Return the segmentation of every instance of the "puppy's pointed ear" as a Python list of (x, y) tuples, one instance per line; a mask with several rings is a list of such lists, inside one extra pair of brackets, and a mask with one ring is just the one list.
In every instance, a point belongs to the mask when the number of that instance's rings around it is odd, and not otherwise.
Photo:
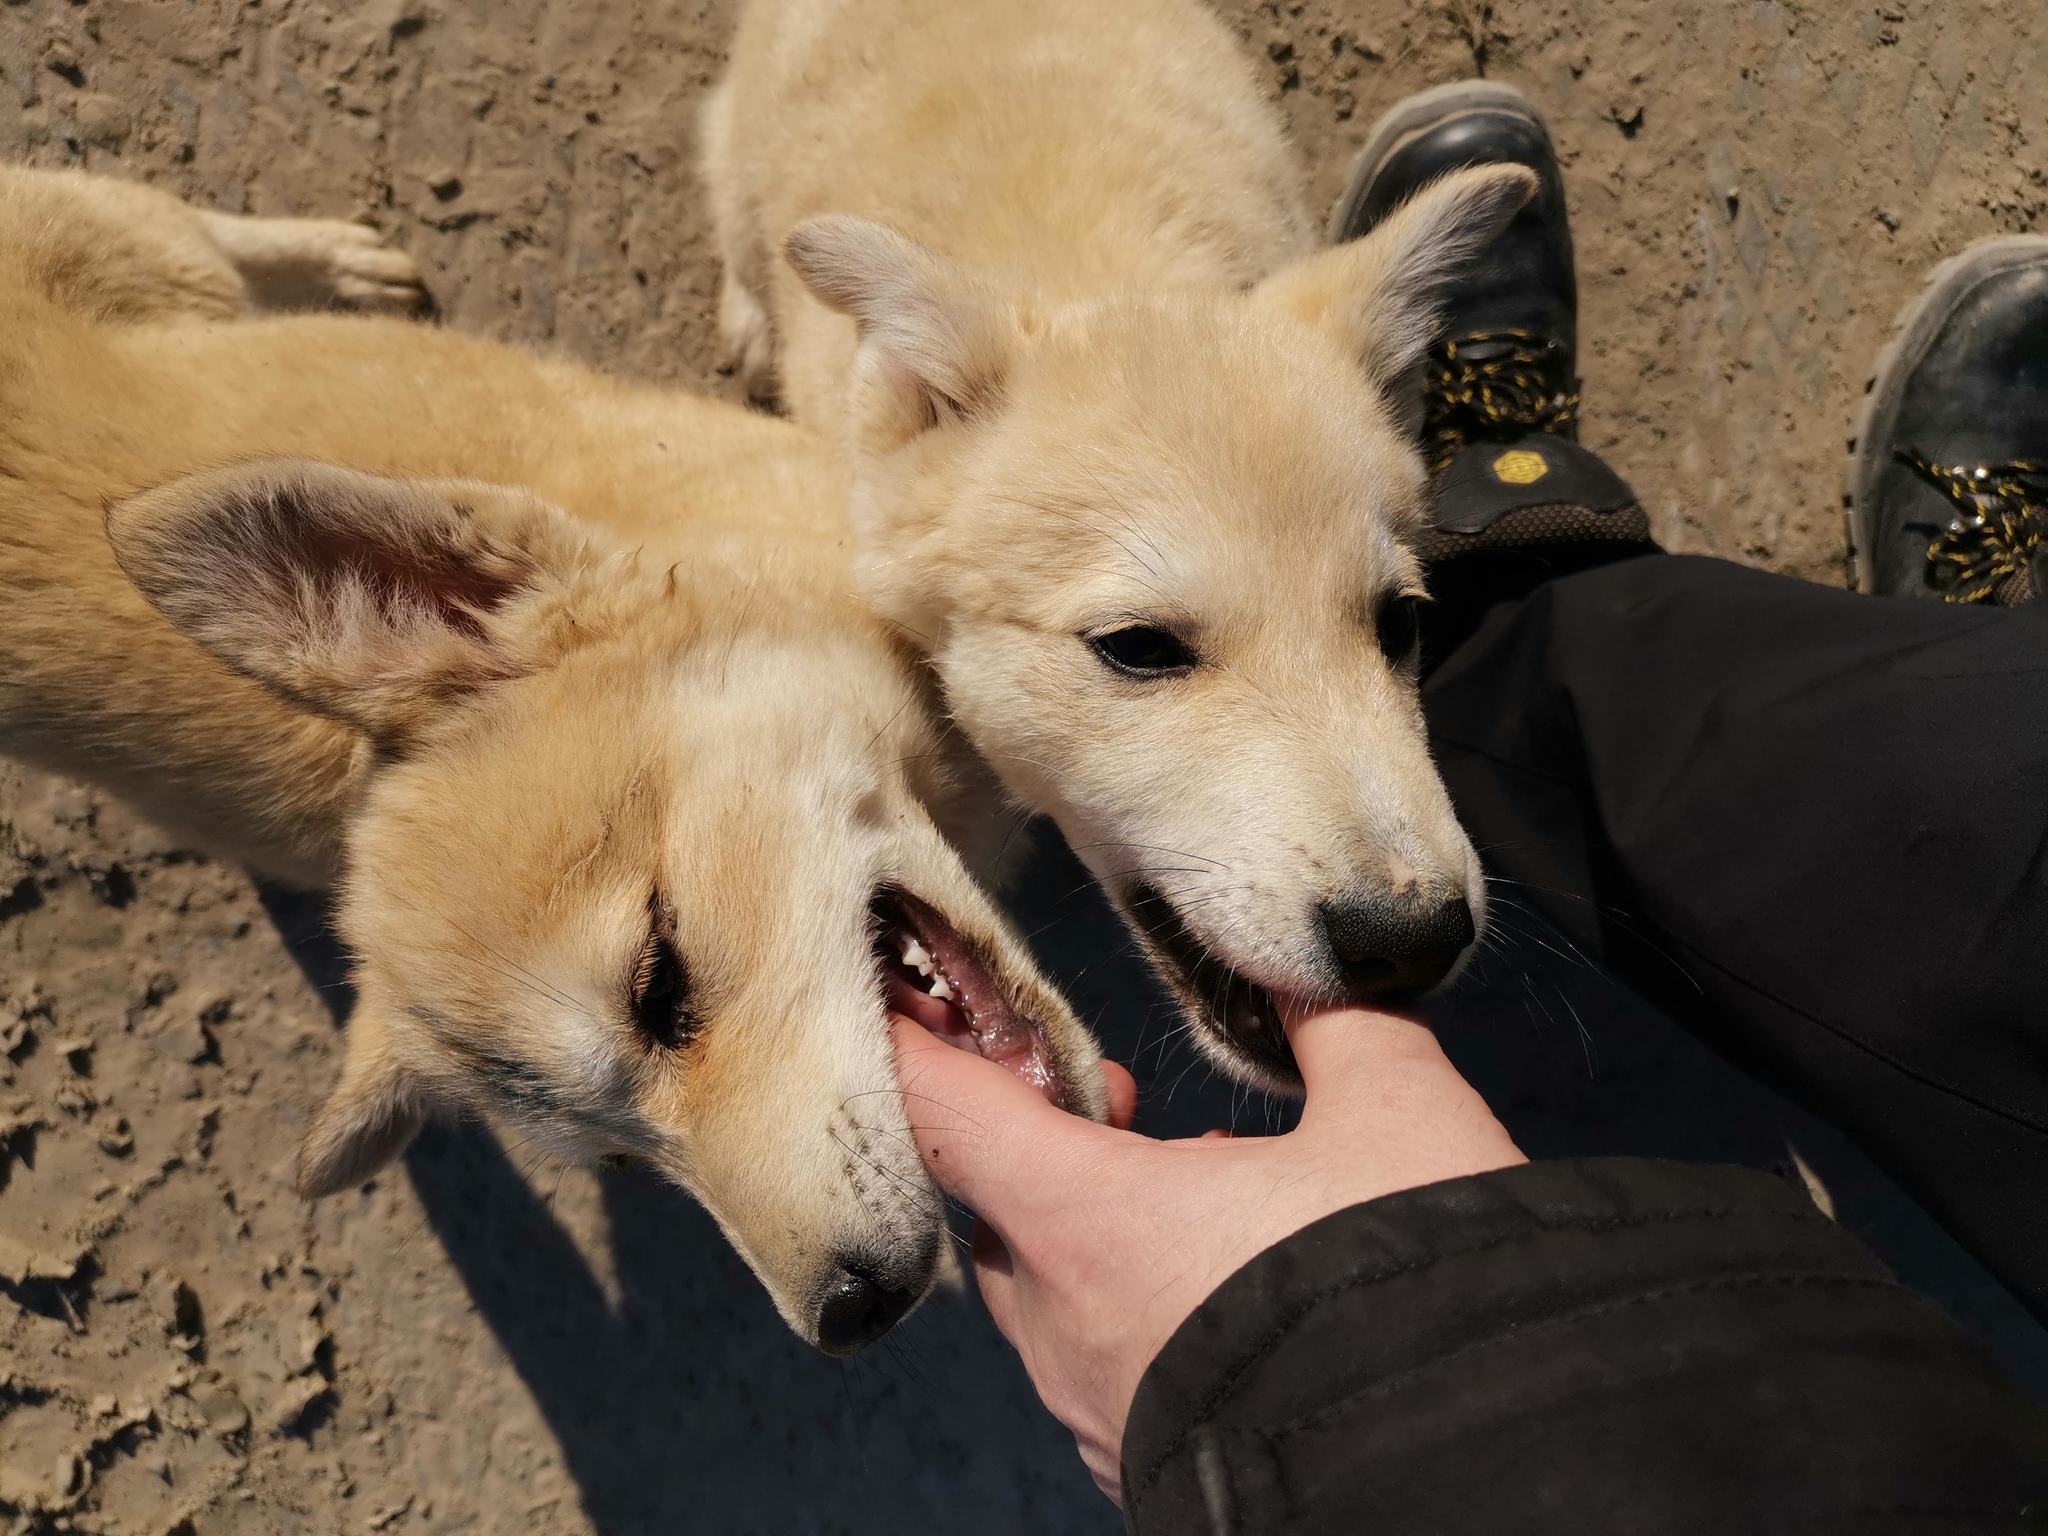
[(886, 225), (848, 215), (827, 215), (798, 224), (785, 241), (785, 255), (817, 300), (857, 321), (861, 343), (857, 377), (883, 388), (885, 409), (864, 427), (901, 440), (943, 421), (974, 416), (998, 402), (1022, 334), (1015, 309), (999, 298), (990, 285)]
[(344, 1063), (340, 1083), (312, 1120), (298, 1151), (296, 1181), (302, 1196), (317, 1198), (359, 1185), (401, 1154), (425, 1121), (430, 1103), (422, 1083), (402, 1062), (383, 1006), (367, 988), (360, 996), (345, 1032)]
[(544, 664), (547, 625), (535, 616), (585, 562), (583, 533), (563, 515), (526, 493), (478, 484), (391, 480), (302, 461), (265, 461), (184, 478), (109, 508), (107, 534), (123, 570), (170, 622), (233, 669), (273, 688), (291, 702), (359, 728), (387, 750), (400, 750), (456, 697)]
[(1327, 333), (1356, 358), (1375, 387), (1397, 394), (1424, 359), (1437, 330), (1441, 297), (1448, 283), (1502, 230), (1538, 188), (1535, 173), (1515, 164), (1468, 168), (1450, 173), (1424, 187), (1366, 236), (1310, 257), (1271, 276), (1255, 292), (1257, 299)]

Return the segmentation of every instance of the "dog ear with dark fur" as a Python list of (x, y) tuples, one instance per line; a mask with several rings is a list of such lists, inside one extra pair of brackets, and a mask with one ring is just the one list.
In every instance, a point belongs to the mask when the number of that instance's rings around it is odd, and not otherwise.
[(268, 686), (298, 706), (357, 727), (386, 750), (400, 750), (455, 698), (546, 663), (545, 625), (533, 623), (535, 610), (566, 593), (588, 538), (560, 513), (528, 494), (490, 485), (393, 480), (303, 461), (272, 460), (190, 476), (116, 504), (107, 513), (107, 534), (124, 571), (171, 623), (234, 670)]

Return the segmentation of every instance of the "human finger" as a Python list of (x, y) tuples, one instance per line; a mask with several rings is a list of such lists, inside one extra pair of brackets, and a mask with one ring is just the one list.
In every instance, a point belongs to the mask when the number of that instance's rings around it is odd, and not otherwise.
[(945, 1191), (1000, 1228), (1029, 1211), (1043, 1209), (1069, 1197), (1070, 1173), (1093, 1138), (1109, 1134), (1101, 1127), (1056, 1108), (1040, 1092), (991, 1061), (942, 1041), (921, 1027), (898, 1016), (892, 1022), (899, 1077), (910, 1113), (913, 1138), (931, 1176)]
[(1107, 1123), (1117, 1130), (1129, 1130), (1134, 1119), (1137, 1100), (1137, 1086), (1134, 1076), (1120, 1064), (1104, 1057), (1101, 1068), (1107, 1099)]

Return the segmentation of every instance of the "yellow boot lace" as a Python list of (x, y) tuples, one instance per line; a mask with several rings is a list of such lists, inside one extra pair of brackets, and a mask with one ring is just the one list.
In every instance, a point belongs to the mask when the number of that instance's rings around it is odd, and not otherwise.
[(2048, 538), (2048, 464), (2026, 461), (1990, 466), (1938, 465), (1914, 450), (1901, 450), (1894, 457), (1936, 488), (1957, 508), (1957, 514), (1930, 544), (1927, 552), (1929, 583), (1950, 603), (1976, 603), (1994, 600), (2002, 587), (2025, 572)]
[(1564, 349), (1529, 331), (1475, 332), (1436, 344), (1424, 379), (1425, 444), (1434, 470), (1440, 473), (1468, 443), (1543, 431), (1575, 439), (1580, 403), (1579, 383), (1566, 364)]

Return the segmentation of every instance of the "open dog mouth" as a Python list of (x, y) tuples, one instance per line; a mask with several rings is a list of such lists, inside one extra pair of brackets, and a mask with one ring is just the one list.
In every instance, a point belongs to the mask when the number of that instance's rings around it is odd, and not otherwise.
[(1154, 888), (1140, 883), (1132, 887), (1126, 900), (1130, 913), (1156, 953), (1177, 972), (1183, 999), (1225, 1049), (1277, 1086), (1297, 1086), (1300, 1081), (1299, 1070), (1271, 991), (1243, 976), (1219, 959), (1191, 932), (1175, 907)]
[(1004, 994), (983, 954), (930, 905), (904, 892), (885, 888), (870, 903), (876, 926), (875, 948), (888, 1010), (906, 1016), (945, 1042), (993, 1060), (1062, 1109), (1071, 1108), (1042, 1023), (1019, 1013)]

